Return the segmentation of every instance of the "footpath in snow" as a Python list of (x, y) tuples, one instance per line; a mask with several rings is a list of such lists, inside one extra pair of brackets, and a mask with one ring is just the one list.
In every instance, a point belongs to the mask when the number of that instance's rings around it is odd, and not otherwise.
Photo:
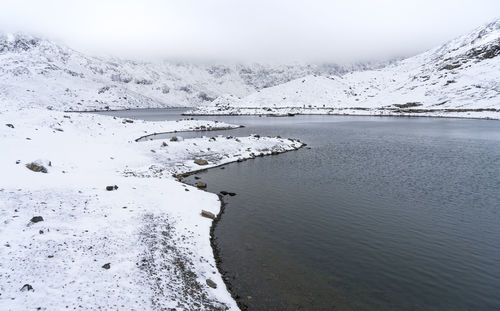
[(218, 215), (220, 203), (216, 195), (181, 183), (176, 179), (182, 174), (256, 156), (274, 154), (300, 148), (302, 143), (295, 140), (254, 136), (237, 138), (229, 136), (207, 137), (188, 139), (134, 141), (139, 137), (157, 132), (205, 130), (238, 127), (220, 122), (191, 120), (156, 122), (136, 121), (90, 114), (77, 114), (37, 109), (11, 110), (0, 111), (0, 167), (2, 174), (0, 183), (0, 310), (44, 310), (82, 309), (95, 310), (167, 310), (171, 308), (195, 310), (234, 310), (239, 309), (228, 292), (215, 264), (209, 238), (211, 219), (201, 216), (202, 210)]

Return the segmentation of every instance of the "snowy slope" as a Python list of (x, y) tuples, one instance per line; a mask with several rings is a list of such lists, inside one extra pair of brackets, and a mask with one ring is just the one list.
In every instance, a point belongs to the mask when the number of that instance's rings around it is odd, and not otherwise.
[[(8, 105), (0, 114), (0, 141), (2, 145), (0, 156), (0, 220), (0, 310), (63, 310), (68, 309), (91, 310), (238, 310), (217, 269), (209, 237), (212, 220), (201, 216), (202, 209), (218, 215), (221, 203), (216, 195), (178, 182), (173, 175), (263, 155), (269, 155), (300, 148), (303, 143), (287, 139), (253, 136), (236, 138), (228, 136), (204, 137), (173, 141), (147, 140), (136, 142), (137, 137), (157, 132), (174, 132), (237, 127), (233, 125), (212, 121), (188, 120), (153, 122), (115, 118), (108, 116), (53, 111), (42, 108), (19, 109)], [(33, 162), (45, 166), (45, 172), (36, 172), (26, 166)], [(206, 165), (195, 164), (194, 159), (206, 159)], [(210, 286), (207, 279), (215, 283)]]
[(84, 110), (163, 107), (176, 106), (195, 106), (212, 100), (223, 94), (231, 94), (240, 98), (261, 89), (274, 86), (310, 74), (321, 74), (330, 75), (368, 66), (377, 66), (377, 64), (360, 64), (342, 67), (331, 64), (316, 65), (304, 64), (277, 65), (271, 64), (198, 64), (163, 62), (144, 62), (116, 59), (107, 59), (89, 56), (50, 41), (22, 34), (15, 35), (0, 35), (0, 102), (11, 101), (20, 107), (47, 106), (57, 110)]
[(211, 103), (201, 107), (192, 113), (199, 114), (284, 114), (288, 113), (355, 114), (402, 114), (500, 118), (500, 20), (498, 20), (430, 51), (401, 61), (381, 69), (353, 72), (338, 76), (329, 77), (313, 75), (301, 78), (273, 87), (261, 90), (241, 99), (231, 95), (221, 96)]

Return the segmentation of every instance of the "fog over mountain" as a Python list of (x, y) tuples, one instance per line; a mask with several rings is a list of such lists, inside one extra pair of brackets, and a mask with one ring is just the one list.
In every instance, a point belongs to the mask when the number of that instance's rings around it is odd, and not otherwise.
[(499, 17), (500, 2), (495, 0), (431, 1), (362, 0), (358, 1), (266, 1), (262, 0), (242, 2), (226, 0), (204, 1), (163, 1), (155, 0), (133, 1), (107, 0), (68, 1), (60, 0), (36, 1), (3, 0), (1, 5), (0, 16), (0, 28), (4, 32), (26, 32), (62, 42), (77, 50), (94, 55), (111, 55), (128, 58), (143, 59), (157, 58), (196, 61), (274, 61), (287, 62), (298, 61), (347, 63), (371, 60), (383, 60), (414, 55), (439, 45)]

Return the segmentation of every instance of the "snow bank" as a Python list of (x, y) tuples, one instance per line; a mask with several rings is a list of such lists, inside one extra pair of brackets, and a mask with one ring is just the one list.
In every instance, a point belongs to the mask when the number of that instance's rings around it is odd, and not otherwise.
[[(195, 130), (200, 128), (235, 127), (229, 124), (192, 120), (157, 122), (136, 121), (89, 114), (71, 114), (55, 111), (31, 109), (20, 110), (4, 109), (0, 114), (0, 167), (2, 174), (0, 187), (0, 310), (14, 310), (38, 308), (42, 310), (81, 309), (117, 309), (150, 310), (174, 308), (202, 310), (237, 310), (237, 305), (229, 294), (216, 267), (209, 239), (211, 220), (200, 216), (201, 209), (217, 214), (221, 205), (217, 196), (180, 183), (172, 175), (266, 154), (272, 154), (298, 148), (303, 144), (297, 141), (275, 138), (242, 137), (206, 137), (174, 141), (154, 141), (135, 142), (136, 138), (150, 133)], [(26, 165), (33, 162), (44, 168), (45, 172), (30, 169)], [(195, 158), (204, 158), (208, 164), (201, 166), (193, 163)], [(207, 285), (207, 280), (214, 281), (216, 289)]]

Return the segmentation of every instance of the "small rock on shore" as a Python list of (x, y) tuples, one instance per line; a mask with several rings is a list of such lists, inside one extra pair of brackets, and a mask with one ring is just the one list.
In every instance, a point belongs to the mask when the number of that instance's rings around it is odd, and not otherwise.
[(194, 162), (195, 164), (203, 166), (201, 165), (208, 165), (208, 161), (203, 159), (195, 159)]
[(215, 289), (216, 287), (217, 289), (217, 284), (213, 281), (209, 279), (207, 279), (206, 282), (206, 284), (210, 287)]
[(208, 211), (202, 210), (201, 215), (204, 217), (211, 219), (215, 219), (215, 214), (212, 213)]

